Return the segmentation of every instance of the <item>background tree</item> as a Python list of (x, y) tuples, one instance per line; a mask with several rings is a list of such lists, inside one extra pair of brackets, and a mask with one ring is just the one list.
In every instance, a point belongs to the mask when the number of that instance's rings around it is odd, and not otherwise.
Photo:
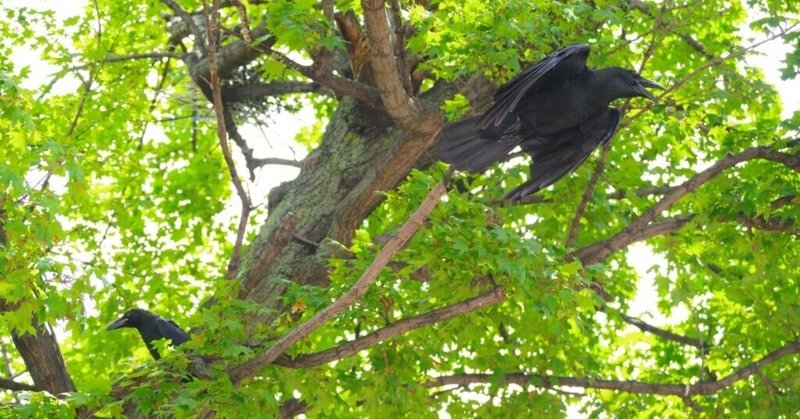
[[(0, 323), (5, 370), (5, 407), (15, 415), (149, 415), (334, 416), (487, 416), (564, 415), (568, 406), (588, 414), (719, 415), (734, 411), (772, 416), (794, 412), (800, 403), (800, 377), (796, 368), (800, 319), (800, 178), (799, 116), (782, 116), (779, 96), (746, 58), (770, 39), (793, 45), (782, 74), (794, 79), (800, 64), (798, 5), (793, 2), (668, 1), (658, 5), (639, 1), (283, 1), (94, 1), (70, 17), (22, 6), (3, 6), (0, 84), (4, 146), (0, 148)], [(592, 45), (591, 65), (631, 67), (669, 87), (657, 106), (638, 99), (623, 103), (623, 130), (577, 172), (518, 206), (498, 203), (504, 192), (523, 181), (528, 162), (517, 157), (478, 176), (450, 175), (430, 152), (445, 121), (487, 108), (496, 85), (556, 48), (579, 41)], [(156, 363), (134, 333), (106, 334), (103, 326), (133, 305), (149, 308), (192, 330), (192, 340)], [(664, 264), (651, 263), (658, 301), (636, 301), (640, 276), (625, 250), (645, 241)], [(300, 161), (272, 155), (271, 140), (288, 125), (306, 124), (293, 143), (309, 153)], [(256, 179), (278, 176), (281, 165), (300, 169), (296, 177), (264, 194)], [(22, 53), (34, 53), (55, 70), (43, 84), (35, 83), (41, 68), (20, 63)], [(629, 313), (643, 303), (658, 317), (649, 323)]]

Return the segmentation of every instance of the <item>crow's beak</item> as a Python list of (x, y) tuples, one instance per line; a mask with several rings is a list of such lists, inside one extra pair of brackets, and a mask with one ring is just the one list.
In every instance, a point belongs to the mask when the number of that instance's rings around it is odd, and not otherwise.
[(117, 329), (123, 327), (127, 324), (128, 319), (125, 317), (121, 317), (108, 325), (106, 329), (107, 330), (112, 330)]
[(666, 90), (665, 87), (656, 82), (647, 79), (641, 78), (643, 79), (638, 80), (638, 87), (637, 91), (640, 95), (649, 99), (654, 102), (658, 102), (656, 98), (653, 94), (646, 90), (646, 88), (656, 88), (662, 90)]

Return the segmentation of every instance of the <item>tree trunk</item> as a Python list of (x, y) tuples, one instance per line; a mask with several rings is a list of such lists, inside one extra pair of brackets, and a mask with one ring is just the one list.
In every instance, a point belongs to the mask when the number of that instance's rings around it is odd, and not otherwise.
[[(377, 191), (390, 190), (406, 177), (412, 168), (426, 165), (433, 161), (431, 149), (437, 134), (417, 135), (396, 128), (384, 113), (361, 104), (352, 98), (344, 97), (328, 125), (320, 146), (305, 159), (301, 172), (297, 178), (272, 190), (269, 197), (269, 216), (251, 245), (243, 263), (240, 296), (273, 308), (280, 308), (280, 298), (287, 287), (278, 278), (288, 279), (300, 284), (327, 285), (327, 259), (336, 253), (322, 242), (326, 238), (348, 246), (356, 229), (383, 198)], [(470, 97), (488, 94), (491, 85), (481, 78), (476, 77), (455, 83), (439, 83), (423, 96), (436, 104), (458, 92)], [(289, 219), (294, 219), (290, 233), (323, 245), (317, 247), (291, 240), (283, 248), (279, 236), (288, 234), (284, 231)]]
[(55, 335), (47, 324), (40, 324), (35, 316), (31, 324), (36, 330), (36, 334), (19, 334), (16, 330), (11, 333), (15, 345), (22, 357), (29, 373), (33, 380), (36, 387), (55, 395), (63, 393), (77, 391), (68, 373)]
[[(37, 316), (33, 316), (31, 327), (37, 332), (33, 334), (21, 334), (16, 330), (12, 330), (12, 339), (23, 360), (36, 388), (47, 391), (55, 396), (67, 392), (74, 392), (76, 389), (69, 375), (56, 338), (47, 324), (40, 324)], [(0, 210), (0, 247), (6, 247), (7, 241), (4, 228), (5, 214)], [(4, 312), (15, 310), (16, 306), (0, 299), (0, 311)]]

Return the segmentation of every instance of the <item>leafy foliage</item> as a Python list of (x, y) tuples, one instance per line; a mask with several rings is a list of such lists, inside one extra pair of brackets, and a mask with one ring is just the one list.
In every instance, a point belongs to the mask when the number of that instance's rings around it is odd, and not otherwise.
[[(637, 99), (618, 104), (625, 112), (624, 126), (608, 150), (540, 194), (538, 202), (513, 206), (497, 203), (507, 190), (523, 181), (529, 161), (518, 158), (492, 167), (483, 175), (453, 174), (448, 195), (356, 304), (286, 351), (287, 359), (301, 359), (502, 286), (506, 301), (400, 333), (354, 355), (299, 369), (272, 364), (236, 387), (227, 369), (259, 354), (347, 291), (448, 169), (438, 162), (413, 171), (364, 218), (348, 243), (320, 242), (326, 259), (325, 280), (303, 277), (311, 257), (270, 279), (283, 290), (277, 302), (241, 298), (241, 281), (258, 262), (249, 259), (234, 281), (223, 278), (238, 227), (238, 209), (217, 137), (215, 116), (197, 78), (192, 47), (198, 41), (187, 34), (170, 43), (181, 22), (165, 2), (93, 1), (70, 16), (26, 7), (0, 7), (0, 346), (11, 355), (4, 375), (22, 374), (26, 367), (13, 348), (11, 335), (35, 333), (36, 320), (57, 327), (61, 351), (77, 391), (59, 399), (41, 391), (3, 396), (10, 415), (69, 417), (79, 408), (119, 417), (133, 404), (140, 414), (191, 416), (213, 409), (224, 416), (273, 417), (292, 399), (302, 400), (310, 417), (435, 416), (443, 411), (454, 417), (562, 416), (571, 408), (589, 416), (689, 416), (738, 414), (782, 417), (800, 405), (796, 359), (789, 355), (706, 397), (620, 391), (595, 386), (598, 379), (679, 385), (710, 383), (724, 378), (792, 341), (800, 327), (800, 180), (797, 167), (767, 159), (748, 159), (709, 178), (656, 215), (654, 222), (681, 227), (644, 237), (654, 261), (633, 260), (626, 243), (598, 261), (583, 264), (580, 252), (617, 236), (673, 190), (715, 163), (756, 146), (793, 156), (797, 162), (800, 115), (781, 114), (780, 96), (759, 70), (747, 64), (757, 39), (776, 38), (791, 46), (782, 77), (793, 80), (800, 68), (796, 2), (756, 1), (402, 1), (401, 19), (409, 28), (393, 32), (404, 39), (423, 93), (478, 75), (498, 83), (564, 43), (588, 42), (591, 65), (632, 67), (670, 87), (656, 106)], [(250, 26), (265, 29), (275, 41), (252, 61), (224, 75), (223, 89), (307, 81), (286, 59), (304, 63), (325, 56), (334, 77), (359, 79), (336, 60), (356, 54), (319, 1), (249, 2)], [(281, 131), (281, 124), (298, 124), (285, 113), (311, 106), (314, 116), (290, 143), (310, 152), (302, 171), (315, 170), (318, 160), (331, 157), (325, 141), (339, 137), (366, 152), (376, 143), (359, 139), (391, 132), (384, 116), (349, 122), (343, 96), (324, 87), (235, 104), (234, 120)], [(193, 330), (191, 341), (154, 363), (135, 333), (105, 333), (104, 325), (125, 310), (138, 305), (173, 319)], [(265, 207), (253, 212), (244, 243), (252, 243), (275, 222), (273, 202), (282, 194), (320, 194), (313, 184), (275, 188)], [(462, 91), (446, 97), (439, 108), (451, 120), (481, 110), (482, 102)], [(696, 348), (632, 326), (630, 312), (649, 316), (660, 328), (703, 343)], [(425, 385), (438, 376), (485, 374), (490, 378), (442, 392)], [(207, 378), (186, 379), (185, 372), (197, 354), (211, 365)], [(336, 1), (335, 12), (364, 14), (360, 2)], [(577, 397), (558, 378), (584, 378), (588, 383)], [(226, 29), (241, 24), (235, 7), (222, 8)], [(654, 300), (637, 296), (652, 277)], [(526, 385), (508, 384), (515, 373), (530, 377)], [(232, 29), (221, 48), (241, 42)], [(202, 11), (201, 2), (180, 2), (189, 11)], [(20, 54), (35, 54), (35, 65), (23, 64)], [(268, 192), (248, 187), (256, 203)], [(134, 390), (118, 398), (111, 384)], [(758, 38), (749, 41), (741, 29), (748, 26)], [(334, 209), (322, 208), (319, 217), (332, 217)]]

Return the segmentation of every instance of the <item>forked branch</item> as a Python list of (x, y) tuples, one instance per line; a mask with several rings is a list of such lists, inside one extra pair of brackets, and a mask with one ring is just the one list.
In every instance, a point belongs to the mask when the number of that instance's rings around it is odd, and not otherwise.
[(465, 301), (440, 309), (400, 321), (356, 339), (327, 350), (311, 354), (302, 355), (294, 358), (281, 357), (274, 362), (279, 365), (291, 368), (307, 368), (324, 364), (351, 356), (374, 345), (415, 329), (432, 324), (445, 321), (453, 318), (505, 300), (505, 294), (503, 288), (496, 288), (491, 291)]
[(683, 398), (695, 395), (711, 395), (729, 387), (735, 383), (760, 372), (767, 366), (778, 361), (800, 352), (800, 343), (793, 341), (757, 360), (739, 369), (719, 381), (705, 381), (695, 384), (679, 384), (646, 382), (631, 380), (612, 380), (577, 377), (570, 377), (521, 373), (512, 373), (499, 376), (495, 374), (461, 374), (440, 376), (423, 383), (425, 387), (432, 388), (449, 385), (466, 386), (472, 384), (484, 384), (502, 382), (506, 384), (515, 384), (526, 388), (530, 386), (549, 389), (558, 388), (565, 386), (589, 389), (611, 390), (629, 393), (678, 396)]
[(362, 298), (369, 288), (375, 281), (382, 270), (396, 253), (402, 249), (421, 226), (429, 214), (441, 199), (446, 190), (443, 182), (439, 182), (429, 193), (420, 205), (416, 212), (411, 215), (398, 232), (381, 250), (375, 259), (358, 280), (349, 290), (330, 305), (319, 312), (310, 319), (276, 342), (274, 346), (247, 362), (230, 370), (229, 375), (233, 383), (237, 385), (244, 379), (253, 375), (259, 370), (274, 361), (291, 346), (298, 341), (308, 336), (315, 330)]

